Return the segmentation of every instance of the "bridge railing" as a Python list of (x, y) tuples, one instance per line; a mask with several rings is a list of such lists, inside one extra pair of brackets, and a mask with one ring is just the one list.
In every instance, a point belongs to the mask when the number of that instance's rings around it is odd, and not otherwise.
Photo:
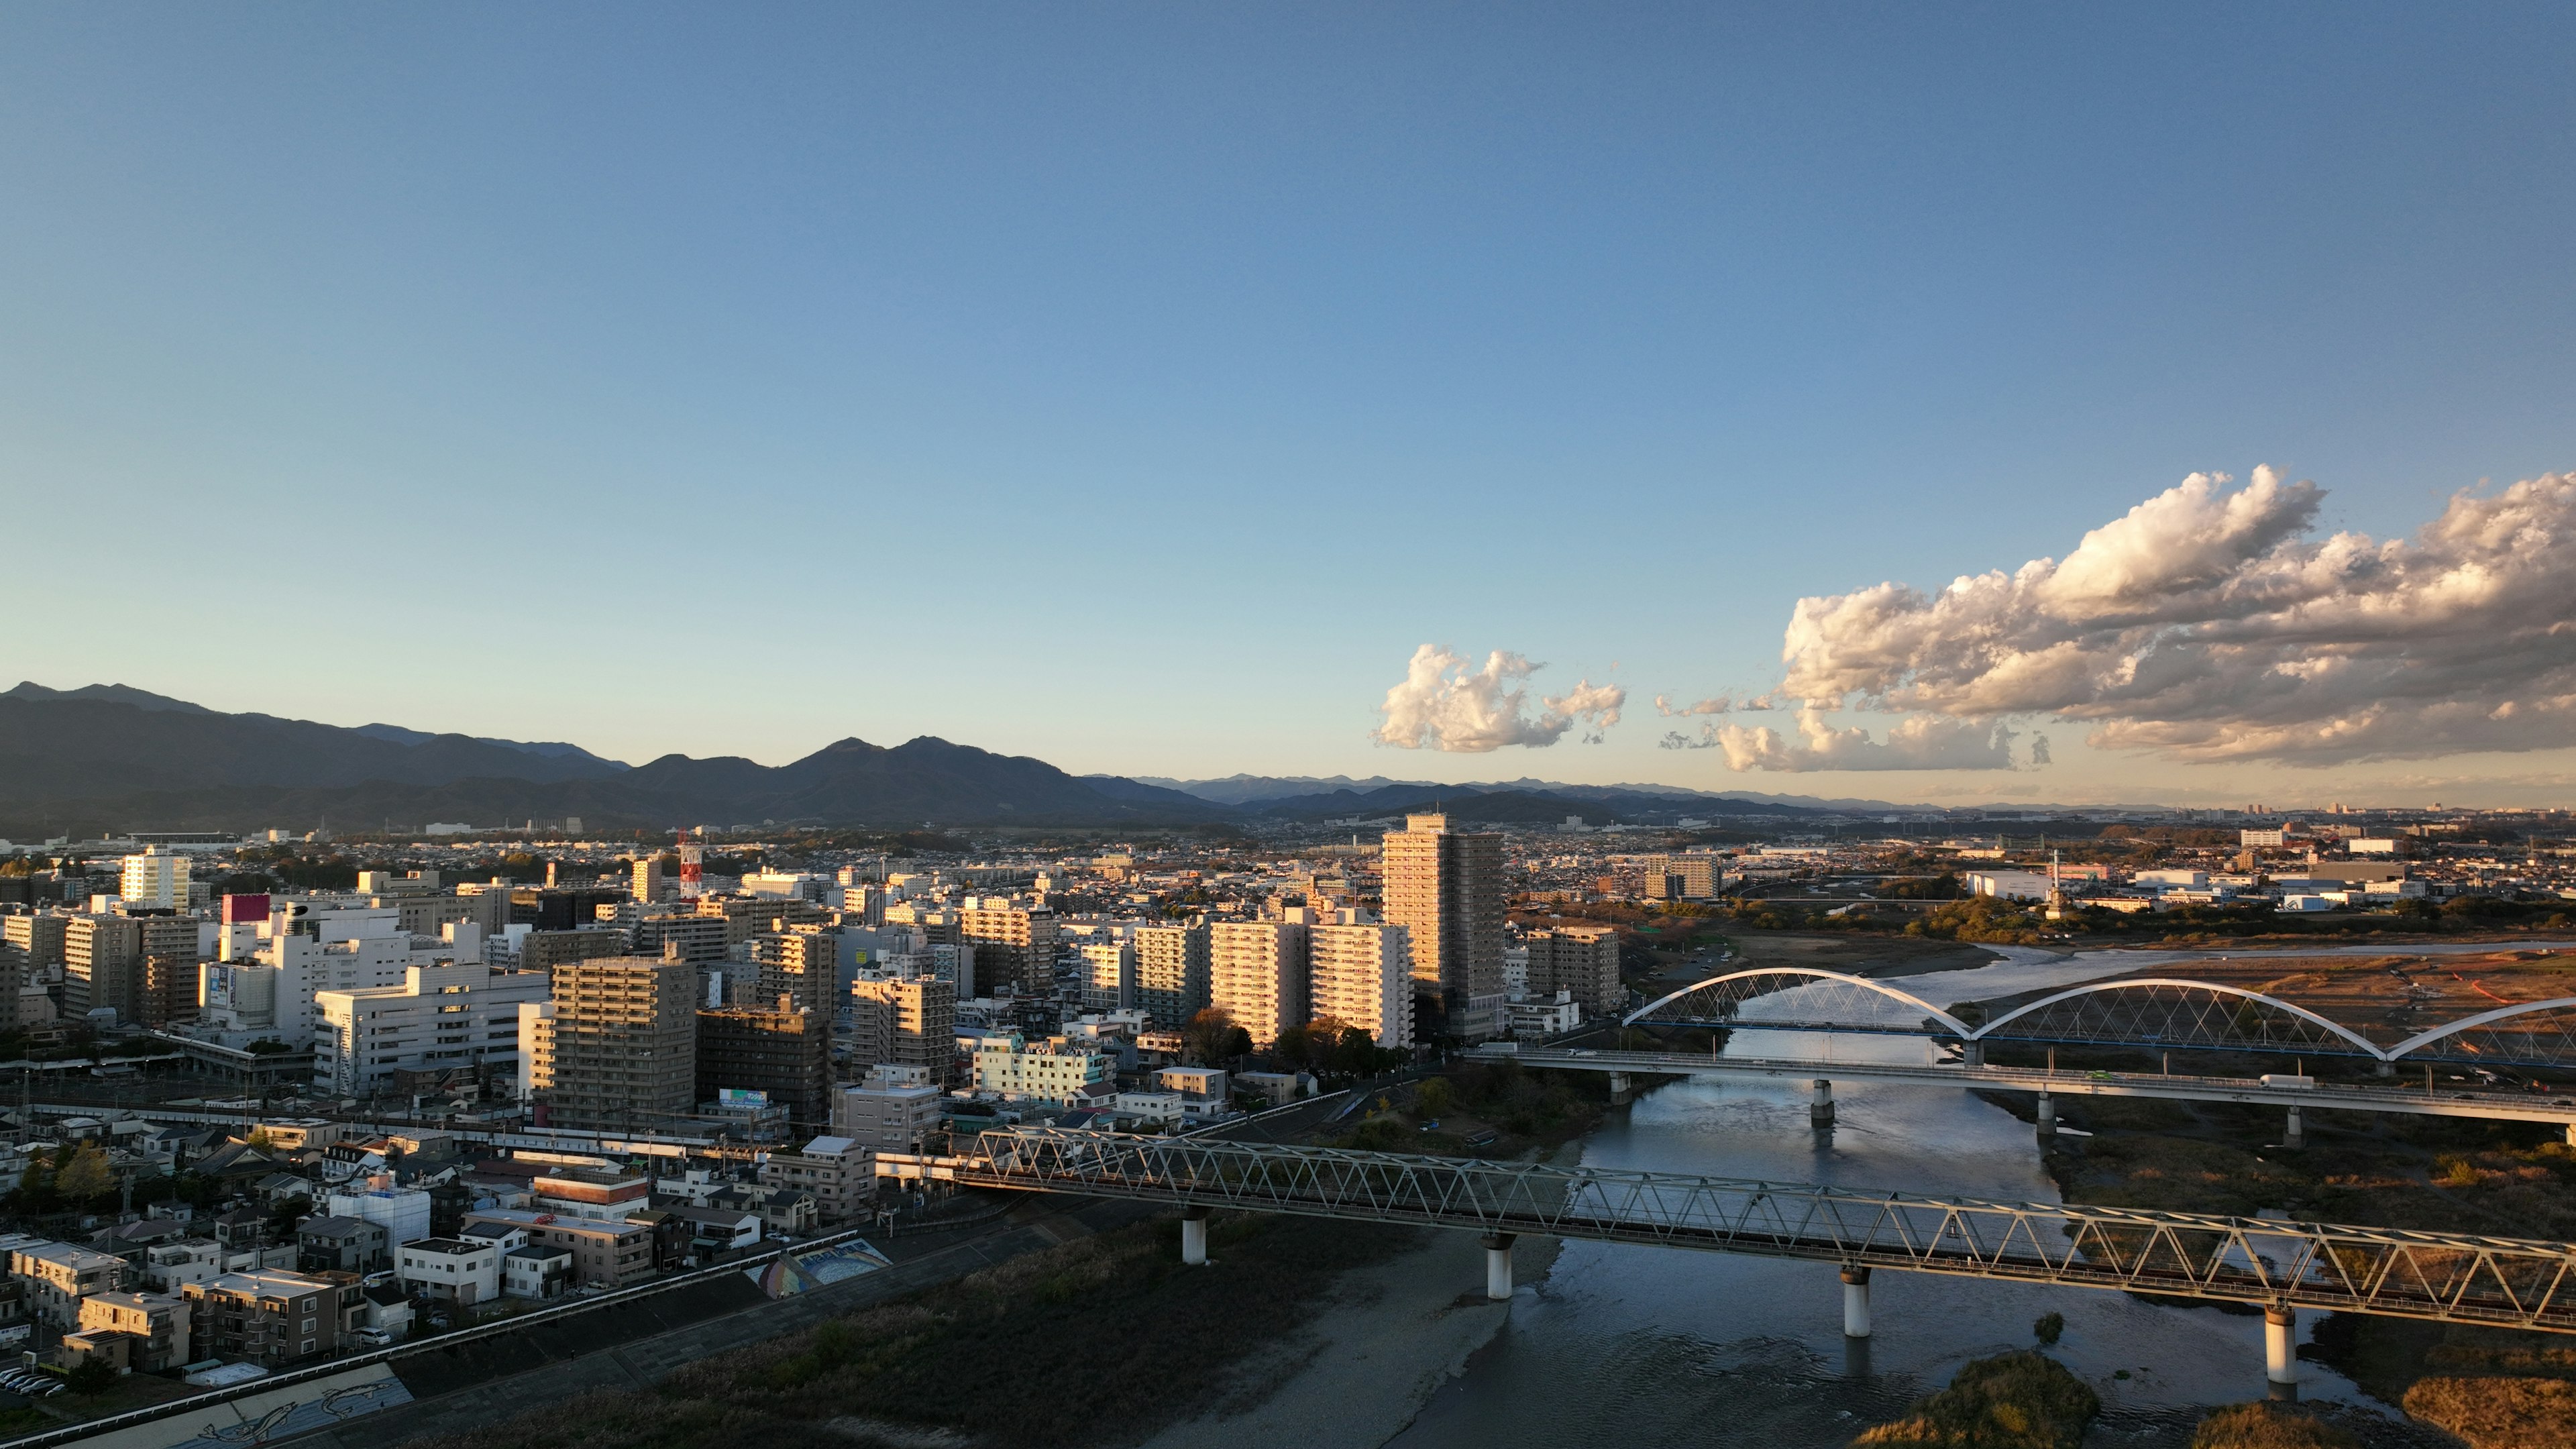
[(1290, 1213), (1739, 1252), (1897, 1269), (2576, 1333), (2576, 1245), (2558, 1242), (2060, 1204), (2016, 1203), (1739, 1179), (1035, 1128), (988, 1131), (952, 1169), (959, 1183)]

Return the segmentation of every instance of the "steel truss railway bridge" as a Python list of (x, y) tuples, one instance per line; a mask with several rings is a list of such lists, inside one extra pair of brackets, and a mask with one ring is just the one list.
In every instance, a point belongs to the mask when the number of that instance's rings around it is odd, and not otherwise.
[(2060, 1204), (2018, 1203), (1688, 1175), (1491, 1162), (1181, 1137), (1155, 1137), (1048, 1128), (986, 1131), (956, 1156), (879, 1155), (879, 1175), (983, 1187), (1163, 1202), (1183, 1209), (1183, 1260), (1206, 1262), (1205, 1217), (1219, 1207), (1477, 1231), (1488, 1249), (1488, 1295), (1509, 1297), (1511, 1241), (1524, 1233), (1832, 1263), (1844, 1284), (1846, 1334), (1869, 1336), (1869, 1275), (1879, 1269), (2150, 1293), (2262, 1306), (2267, 1316), (2267, 1374), (2277, 1387), (2292, 1385), (2295, 1312), (2303, 1308), (2576, 1333), (2576, 1245), (2558, 1242)]

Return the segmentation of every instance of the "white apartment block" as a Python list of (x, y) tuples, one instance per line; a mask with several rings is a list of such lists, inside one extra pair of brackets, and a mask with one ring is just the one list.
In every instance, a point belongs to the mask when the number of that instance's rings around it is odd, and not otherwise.
[(1061, 1036), (1032, 1046), (1017, 1032), (982, 1037), (974, 1056), (973, 1083), (976, 1092), (1009, 1101), (1027, 1100), (1057, 1105), (1078, 1105), (1104, 1101), (1113, 1094), (1114, 1072), (1110, 1056), (1080, 1049)]
[(1406, 927), (1361, 921), (1358, 913), (1345, 911), (1339, 923), (1312, 927), (1308, 938), (1312, 1012), (1315, 1018), (1330, 1017), (1370, 1034), (1377, 1047), (1403, 1051), (1414, 1044), (1414, 990), (1409, 935)]
[(496, 973), (478, 959), (449, 966), (406, 968), (402, 985), (316, 992), (320, 1031), (315, 1046), (315, 1083), (340, 1096), (366, 1096), (395, 1072), (507, 1063), (515, 1079), (520, 1058), (519, 1006), (549, 999), (549, 978), (543, 973)]
[(153, 844), (141, 854), (122, 857), (119, 896), (131, 907), (184, 910), (189, 906), (190, 862), (186, 856), (167, 852), (163, 847)]
[(878, 1063), (861, 1084), (840, 1087), (832, 1096), (831, 1133), (879, 1152), (919, 1152), (926, 1138), (939, 1130), (941, 1094), (926, 1068)]
[(1229, 1013), (1236, 1025), (1248, 1032), (1256, 1047), (1270, 1047), (1287, 1028), (1305, 1023), (1309, 1002), (1306, 923), (1293, 921), (1221, 922), (1212, 925), (1210, 940), (1212, 1005)]

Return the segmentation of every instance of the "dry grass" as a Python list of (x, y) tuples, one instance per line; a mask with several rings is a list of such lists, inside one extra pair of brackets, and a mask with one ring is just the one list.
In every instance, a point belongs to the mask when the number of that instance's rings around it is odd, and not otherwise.
[(2430, 1377), (2418, 1381), (2404, 1396), (2403, 1406), (2409, 1415), (2453, 1433), (2475, 1449), (2563, 1449), (2576, 1444), (2576, 1382), (2553, 1378)]
[(1918, 1403), (1905, 1418), (1866, 1430), (1851, 1443), (1871, 1449), (2076, 1449), (2100, 1407), (2098, 1396), (2060, 1364), (2034, 1352), (2020, 1350), (1963, 1365), (1949, 1386)]
[(1182, 1268), (1175, 1220), (1152, 1221), (1009, 1259), (952, 1284), (682, 1366), (649, 1395), (601, 1394), (462, 1435), (416, 1443), (411, 1449), (787, 1449), (848, 1448), (855, 1427), (873, 1422), (891, 1433), (952, 1431), (987, 1443), (1068, 1445), (1139, 1441), (1220, 1391), (1220, 1369), (1294, 1325), (1344, 1270), (1382, 1261), (1418, 1241), (1415, 1230), (1305, 1218), (1221, 1215), (1210, 1223), (1211, 1268)]
[(2227, 1406), (2210, 1414), (2197, 1427), (2189, 1449), (2361, 1449), (2361, 1441), (2348, 1431), (2310, 1416), (2265, 1402)]

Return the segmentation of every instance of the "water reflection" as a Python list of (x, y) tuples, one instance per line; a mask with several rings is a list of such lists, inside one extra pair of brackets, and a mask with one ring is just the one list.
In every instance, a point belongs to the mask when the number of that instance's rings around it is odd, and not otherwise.
[[(1833, 1265), (1621, 1245), (1570, 1243), (1537, 1289), (1524, 1289), (1507, 1329), (1392, 1442), (1407, 1449), (1611, 1446), (1843, 1446), (1862, 1424), (1891, 1416), (1970, 1359), (2033, 1343), (2032, 1322), (2051, 1310), (2065, 1315), (2064, 1337), (2051, 1352), (2102, 1393), (2118, 1443), (2183, 1445), (2200, 1407), (2264, 1396), (2261, 1316), (2150, 1305), (2116, 1293), (1878, 1271), (1872, 1285), (1875, 1335), (1863, 1343), (1842, 1337), (1841, 1288)], [(1655, 1090), (1581, 1144), (1585, 1165), (2035, 1201), (2057, 1201), (2028, 1125), (1956, 1088), (1838, 1081), (1839, 1125), (1811, 1131), (1803, 1082), (1691, 1080)], [(1992, 967), (1913, 978), (1904, 987), (1938, 1004), (2061, 985), (2148, 965), (2131, 952), (2114, 962), (2031, 953)], [(1925, 1060), (1927, 1043), (1900, 1037), (1839, 1035), (1829, 1039), (1836, 1059)], [(1738, 1031), (1727, 1050), (1749, 1056), (1823, 1056), (1828, 1040), (1797, 1033)], [(2314, 1364), (2302, 1364), (2307, 1398), (2361, 1398), (2349, 1382)]]

